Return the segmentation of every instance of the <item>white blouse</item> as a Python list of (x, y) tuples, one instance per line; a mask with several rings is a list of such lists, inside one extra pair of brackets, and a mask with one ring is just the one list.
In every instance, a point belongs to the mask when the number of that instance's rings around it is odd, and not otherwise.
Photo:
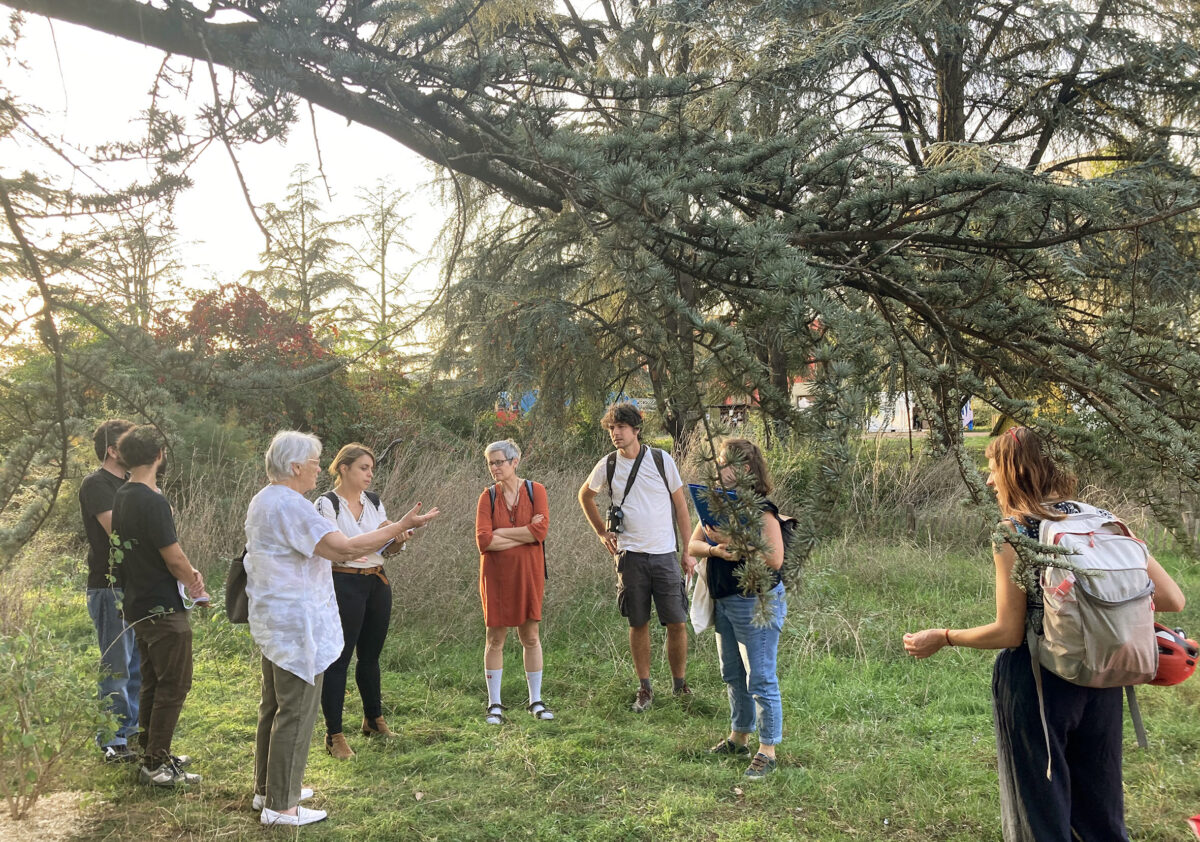
[[(360, 494), (361, 515), (356, 521), (345, 496), (335, 490), (340, 500), (336, 515), (332, 502), (324, 495), (319, 496), (315, 502), (316, 511), (336, 525), (337, 529), (349, 538), (377, 530), (387, 518), (382, 500), (377, 509), (364, 492)], [(367, 569), (384, 565), (384, 557), (378, 551), (349, 562), (338, 562), (339, 566)]]
[(344, 641), (329, 559), (315, 555), (315, 547), (324, 536), (337, 530), (336, 526), (317, 512), (305, 496), (283, 485), (270, 485), (262, 489), (250, 502), (245, 525), (247, 551), (245, 560), (250, 631), (266, 659), (311, 684), (340, 656)]

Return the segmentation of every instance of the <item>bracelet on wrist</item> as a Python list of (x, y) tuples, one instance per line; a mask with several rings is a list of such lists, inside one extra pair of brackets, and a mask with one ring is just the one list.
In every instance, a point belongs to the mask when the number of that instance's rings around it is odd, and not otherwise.
[(952, 647), (956, 645), (951, 641), (950, 634), (950, 629), (946, 628), (944, 631), (945, 641), (947, 646)]

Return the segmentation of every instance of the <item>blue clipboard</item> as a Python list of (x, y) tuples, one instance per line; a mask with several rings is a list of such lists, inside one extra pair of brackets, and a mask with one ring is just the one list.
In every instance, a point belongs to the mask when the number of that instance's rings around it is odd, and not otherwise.
[(735, 490), (728, 490), (717, 488), (710, 489), (707, 485), (690, 483), (688, 489), (702, 524), (707, 527), (719, 527), (720, 525), (708, 506), (705, 495), (712, 493), (724, 494), (728, 500), (737, 500), (737, 494)]

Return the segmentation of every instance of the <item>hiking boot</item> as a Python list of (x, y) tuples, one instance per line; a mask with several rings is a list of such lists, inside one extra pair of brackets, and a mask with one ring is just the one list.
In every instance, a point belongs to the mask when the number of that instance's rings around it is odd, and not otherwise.
[(750, 753), (749, 747), (744, 744), (739, 744), (728, 738), (724, 738), (718, 743), (710, 748), (708, 752), (713, 755), (730, 756), (748, 756)]
[(673, 689), (673, 695), (677, 697), (689, 697), (693, 696), (693, 692), (688, 683), (684, 680), (681, 684)]
[(653, 692), (643, 687), (639, 687), (637, 691), (636, 697), (631, 707), (632, 711), (636, 713), (642, 713), (646, 711), (651, 707), (653, 700)]
[(343, 733), (339, 733), (333, 734), (327, 734), (325, 740), (325, 747), (329, 754), (336, 759), (341, 760), (347, 760), (356, 754), (348, 744)]
[(776, 770), (777, 766), (777, 762), (775, 758), (769, 757), (761, 753), (756, 753), (752, 759), (750, 764), (743, 776), (749, 780), (760, 780)]
[(398, 736), (391, 731), (383, 717), (382, 716), (372, 719), (364, 718), (361, 728), (362, 735), (369, 737), (375, 736), (392, 737)]

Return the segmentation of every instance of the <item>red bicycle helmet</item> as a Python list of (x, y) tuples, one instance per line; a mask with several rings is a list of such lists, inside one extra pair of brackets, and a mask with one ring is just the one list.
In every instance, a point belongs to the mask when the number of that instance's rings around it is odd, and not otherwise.
[(1155, 678), (1149, 683), (1160, 686), (1169, 686), (1178, 684), (1189, 678), (1196, 669), (1197, 659), (1200, 654), (1200, 647), (1195, 640), (1187, 639), (1180, 628), (1173, 630), (1156, 622), (1155, 629), (1159, 652), (1159, 663)]

